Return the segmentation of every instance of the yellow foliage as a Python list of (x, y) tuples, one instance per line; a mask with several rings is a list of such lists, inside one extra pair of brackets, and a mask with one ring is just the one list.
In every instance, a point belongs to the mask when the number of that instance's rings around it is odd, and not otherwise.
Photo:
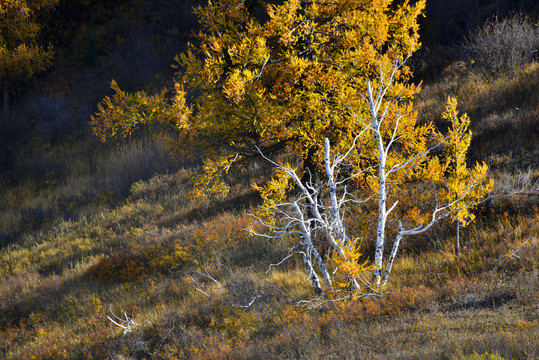
[(467, 168), (466, 161), (466, 156), (472, 137), (472, 132), (468, 129), (470, 122), (469, 118), (466, 113), (459, 117), (456, 98), (448, 97), (445, 110), (442, 115), (442, 118), (450, 121), (450, 128), (446, 140), (447, 163), (449, 164), (449, 175), (446, 181), (447, 190), (442, 193), (442, 197), (449, 202), (455, 202), (451, 207), (458, 210), (452, 218), (460, 222), (464, 225), (474, 220), (474, 215), (470, 212), (470, 208), (463, 205), (469, 203), (477, 202), (493, 189), (493, 180), (487, 178), (488, 167), (486, 163), (476, 163), (471, 170)]
[(102, 301), (97, 297), (93, 296), (91, 297), (92, 305), (92, 312), (97, 313), (99, 313), (103, 307), (102, 305)]
[(0, 79), (6, 81), (8, 77), (31, 77), (36, 73), (44, 70), (51, 64), (53, 53), (52, 48), (45, 49), (37, 44), (37, 37), (40, 30), (40, 26), (35, 20), (37, 13), (44, 8), (54, 6), (59, 0), (41, 0), (31, 1), (9, 0), (3, 0), (0, 5), (0, 44), (0, 58), (4, 59), (0, 63)]
[[(203, 177), (198, 184), (211, 192), (226, 193), (226, 187), (216, 177), (230, 159), (230, 153), (239, 153), (243, 160), (250, 160), (258, 147), (263, 151), (293, 151), (304, 161), (312, 154), (311, 164), (322, 164), (323, 152), (317, 148), (328, 135), (334, 149), (339, 152), (346, 151), (354, 138), (365, 127), (350, 114), (350, 108), (361, 117), (369, 111), (362, 97), (365, 93), (364, 79), (378, 74), (382, 65), (384, 73), (391, 69), (396, 59), (405, 58), (419, 47), (417, 18), (425, 7), (424, 1), (393, 6), (393, 1), (337, 1), (323, 6), (290, 0), (278, 5), (268, 4), (266, 8), (269, 20), (262, 24), (255, 17), (251, 17), (244, 3), (232, 0), (216, 0), (194, 10), (202, 30), (196, 35), (197, 45), (189, 44), (186, 52), (176, 57), (175, 91), (149, 96), (144, 93), (127, 94), (112, 84), (115, 94), (104, 99), (92, 121), (94, 132), (103, 140), (110, 137), (127, 136), (136, 129), (156, 122), (180, 133), (180, 142), (188, 138), (196, 146), (176, 146), (183, 155), (203, 151), (208, 158), (205, 163)], [(398, 134), (400, 144), (406, 146), (406, 152), (392, 154), (396, 163), (406, 161), (407, 155), (424, 148), (425, 140), (432, 132), (431, 126), (416, 126), (416, 116), (408, 102), (420, 89), (406, 81), (412, 76), (409, 68), (399, 69), (388, 94), (393, 97), (400, 96), (402, 101), (388, 116), (383, 136), (389, 136), (399, 113), (403, 127)], [(372, 161), (372, 142), (367, 139), (357, 147), (366, 149), (350, 155), (358, 162)], [(266, 190), (267, 196), (280, 194), (273, 183)], [(394, 177), (415, 174), (404, 170)], [(319, 21), (315, 19), (335, 19), (335, 21)]]
[(223, 177), (229, 170), (236, 157), (231, 157), (226, 155), (222, 155), (216, 158), (207, 158), (203, 166), (203, 170), (201, 176), (199, 176), (191, 193), (194, 196), (201, 199), (207, 199), (208, 197), (212, 197), (216, 199), (223, 199), (228, 195), (230, 188), (224, 181)]
[(36, 332), (36, 337), (40, 337), (46, 334), (46, 330), (44, 328), (40, 327), (39, 327)]
[[(127, 137), (133, 134), (135, 130), (152, 122), (167, 124), (170, 122), (177, 124), (181, 123), (182, 116), (179, 113), (175, 119), (164, 115), (170, 110), (165, 98), (166, 89), (159, 94), (153, 96), (149, 96), (143, 91), (132, 94), (122, 91), (116, 81), (112, 80), (111, 84), (111, 88), (115, 93), (111, 96), (107, 96), (98, 106), (98, 113), (90, 118), (94, 134), (98, 136), (104, 143), (108, 138), (123, 137)], [(174, 109), (185, 108), (185, 103), (180, 103)], [(179, 94), (182, 91), (179, 85), (176, 90)]]
[[(256, 184), (251, 185), (253, 190), (258, 191), (264, 202), (262, 207), (257, 210), (256, 215), (267, 219), (271, 221), (273, 212), (271, 211), (271, 207), (282, 202), (286, 197), (287, 193), (294, 185), (290, 180), (289, 176), (284, 170), (278, 170), (276, 176), (267, 181), (263, 187)], [(285, 167), (289, 168), (289, 164), (284, 164)]]
[(428, 218), (429, 214), (426, 213), (422, 214), (420, 209), (416, 207), (411, 207), (407, 212), (405, 215), (405, 219), (412, 222), (413, 223), (424, 223)]
[[(372, 271), (376, 268), (373, 264), (369, 264), (368, 260), (361, 262), (362, 253), (360, 252), (359, 239), (354, 239), (356, 240), (350, 241), (348, 245), (343, 245), (342, 248), (344, 253), (344, 257), (334, 252), (330, 258), (331, 261), (335, 266), (340, 274), (344, 275), (347, 280), (357, 279), (360, 275), (366, 272)], [(350, 283), (345, 283), (342, 287), (348, 287)]]

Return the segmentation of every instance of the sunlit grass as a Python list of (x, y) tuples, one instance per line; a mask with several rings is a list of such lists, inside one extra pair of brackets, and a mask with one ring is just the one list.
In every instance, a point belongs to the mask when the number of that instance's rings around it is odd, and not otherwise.
[[(461, 232), (461, 254), (454, 256), (452, 226), (442, 225), (424, 237), (404, 240), (383, 296), (356, 301), (327, 302), (314, 310), (297, 301), (314, 297), (299, 254), (273, 267), (289, 254), (295, 240), (270, 241), (248, 235), (250, 208), (260, 201), (249, 185), (268, 176), (268, 170), (259, 164), (253, 165), (249, 174), (232, 174), (229, 180), (232, 191), (225, 201), (193, 196), (196, 168), (188, 168), (129, 184), (128, 196), (121, 197), (106, 186), (98, 186), (98, 174), (84, 175), (85, 167), (77, 162), (64, 180), (44, 186), (30, 186), (31, 182), (7, 187), (2, 196), (0, 228), (15, 241), (0, 250), (0, 357), (10, 359), (122, 358), (126, 359), (153, 358), (307, 358), (500, 359), (538, 358), (538, 319), (539, 203), (534, 188), (522, 185), (537, 182), (537, 164), (530, 163), (524, 150), (535, 145), (532, 134), (511, 146), (519, 150), (507, 153), (496, 151), (513, 138), (502, 136), (491, 138), (480, 134), (495, 133), (508, 126), (520, 134), (529, 134), (536, 122), (531, 104), (535, 96), (527, 83), (536, 84), (537, 65), (531, 65), (517, 78), (483, 79), (463, 71), (427, 88), (419, 104), (420, 117), (438, 116), (448, 94), (466, 97), (462, 111), (477, 115), (474, 131), (479, 135), (472, 156), (495, 162), (491, 171), (501, 195), (475, 210), (478, 218)], [(128, 334), (106, 318), (113, 314), (136, 321)], [(505, 104), (498, 104), (499, 96), (508, 96), (518, 87), (524, 88)], [(350, 228), (364, 226), (359, 213)], [(44, 214), (25, 212), (20, 209), (43, 209)], [(131, 154), (117, 152), (114, 162)]]

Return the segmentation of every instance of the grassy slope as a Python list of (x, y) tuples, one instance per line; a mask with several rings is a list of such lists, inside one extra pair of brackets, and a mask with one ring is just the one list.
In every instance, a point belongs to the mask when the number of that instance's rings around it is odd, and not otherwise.
[[(538, 261), (539, 205), (537, 195), (521, 194), (496, 199), (489, 211), (463, 232), (464, 246), (461, 257), (453, 257), (450, 231), (442, 227), (427, 237), (414, 240), (422, 247), (421, 253), (406, 244), (395, 265), (387, 295), (381, 299), (325, 305), (312, 311), (294, 305), (311, 293), (299, 263), (294, 260), (265, 274), (265, 266), (286, 255), (287, 243), (272, 244), (246, 235), (249, 207), (258, 201), (247, 184), (266, 175), (260, 169), (251, 169), (250, 175), (236, 175), (232, 193), (223, 202), (193, 195), (193, 168), (134, 184), (127, 199), (114, 203), (104, 194), (93, 196), (73, 209), (68, 218), (57, 207), (63, 195), (81, 192), (87, 183), (75, 176), (63, 184), (53, 184), (25, 198), (21, 188), (13, 188), (4, 195), (13, 200), (11, 208), (5, 201), (2, 211), (16, 221), (16, 209), (23, 202), (33, 202), (35, 208), (52, 209), (52, 215), (40, 224), (19, 224), (20, 241), (0, 250), (0, 357), (9, 359), (120, 358), (355, 358), (447, 359), (452, 358), (508, 358), (523, 359), (539, 357)], [(472, 119), (475, 134), (472, 157), (483, 158), (493, 164), (493, 176), (500, 179), (499, 186), (515, 187), (515, 176), (503, 175), (520, 169), (537, 181), (538, 124), (537, 97), (539, 66), (533, 65), (517, 77), (486, 80), (467, 71), (452, 71), (439, 82), (426, 86), (418, 103), (421, 116), (427, 118), (439, 113), (447, 94), (458, 95)], [(121, 317), (124, 312), (138, 324), (125, 336), (106, 317), (113, 312)], [(217, 285), (195, 271), (206, 272), (222, 284), (222, 289), (202, 288), (206, 294), (196, 290), (194, 284)], [(243, 308), (255, 295), (260, 295), (250, 308)]]
[[(330, 303), (311, 311), (297, 306), (297, 300), (309, 297), (311, 290), (297, 258), (266, 273), (267, 265), (285, 257), (290, 239), (276, 244), (247, 236), (248, 211), (259, 201), (248, 185), (268, 175), (260, 168), (232, 176), (233, 190), (226, 199), (214, 200), (192, 193), (194, 167), (132, 184), (132, 179), (173, 168), (153, 142), (127, 146), (112, 154), (103, 153), (90, 160), (78, 145), (48, 149), (48, 159), (70, 154), (64, 179), (47, 176), (4, 188), (0, 209), (1, 241), (18, 240), (0, 250), (0, 358), (17, 359), (113, 358), (118, 359), (157, 358), (368, 358), (439, 359), (462, 358), (539, 358), (538, 264), (539, 204), (538, 193), (528, 190), (496, 199), (488, 209), (480, 208), (478, 220), (463, 232), (463, 252), (458, 259), (452, 254), (451, 231), (442, 225), (426, 236), (404, 243), (384, 298), (353, 302)], [(447, 95), (457, 95), (462, 111), (470, 114), (474, 136), (470, 159), (489, 161), (499, 188), (510, 194), (529, 179), (536, 182), (539, 177), (539, 91), (539, 65), (531, 65), (518, 75), (484, 78), (460, 63), (448, 69), (440, 80), (425, 86), (417, 104), (421, 119), (439, 118)], [(138, 324), (126, 336), (106, 318), (113, 313), (123, 317), (124, 312)], [(210, 275), (222, 285), (217, 288), (195, 288), (197, 283), (215, 287), (205, 274)], [(101, 171), (90, 171), (87, 161), (93, 161)], [(242, 308), (258, 295), (251, 307)], [(153, 168), (144, 168), (150, 158)]]

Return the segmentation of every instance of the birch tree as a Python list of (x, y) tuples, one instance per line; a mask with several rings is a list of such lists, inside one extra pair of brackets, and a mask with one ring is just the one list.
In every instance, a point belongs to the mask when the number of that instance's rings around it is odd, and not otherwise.
[[(462, 137), (466, 132), (467, 115), (458, 119), (455, 113), (456, 103), (454, 99), (449, 98), (446, 111), (443, 115), (446, 119), (451, 112), (451, 129), (445, 137), (436, 134), (432, 123), (421, 126), (412, 122), (404, 123), (398, 109), (401, 94), (391, 95), (388, 91), (396, 73), (406, 59), (389, 64), (380, 63), (380, 73), (376, 80), (366, 79), (367, 95), (363, 100), (369, 104), (370, 114), (369, 119), (358, 116), (358, 120), (368, 128), (376, 146), (374, 153), (377, 160), (377, 177), (372, 179), (378, 190), (378, 215), (374, 261), (376, 268), (373, 274), (373, 282), (378, 285), (386, 283), (391, 272), (392, 266), (402, 239), (425, 232), (442, 219), (449, 217), (463, 219), (471, 216), (468, 209), (482, 201), (485, 195), (493, 189), (493, 181), (487, 178), (488, 166), (484, 163), (476, 163), (471, 171), (465, 169), (465, 157), (471, 135)], [(410, 209), (418, 215), (405, 220), (396, 216), (391, 220), (396, 226), (396, 234), (384, 271), (384, 248), (386, 241), (386, 226), (390, 220), (389, 216), (398, 206), (398, 201), (391, 201), (391, 196), (401, 189), (409, 182), (420, 180), (432, 182), (435, 197), (427, 207)], [(451, 156), (441, 160), (432, 154), (433, 150), (445, 144), (450, 144), (449, 153), (455, 155), (456, 161)], [(453, 170), (448, 166), (453, 162)]]
[[(447, 159), (450, 164), (450, 175), (447, 180), (448, 189), (447, 196), (449, 200), (455, 200), (465, 194), (469, 185), (470, 175), (466, 166), (466, 154), (472, 138), (472, 132), (468, 129), (470, 122), (469, 118), (466, 113), (459, 117), (457, 107), (457, 102), (456, 98), (448, 97), (445, 111), (442, 115), (442, 118), (450, 121), (450, 127), (446, 147)], [(458, 256), (460, 249), (460, 224), (465, 226), (468, 222), (473, 221), (474, 217), (469, 208), (464, 208), (452, 214), (451, 218), (455, 224), (455, 255)], [(474, 193), (469, 193), (467, 197), (471, 199)]]
[[(347, 152), (330, 160), (330, 141), (326, 137), (324, 147), (325, 183), (305, 183), (290, 165), (282, 165), (268, 159), (282, 174), (275, 181), (267, 184), (261, 191), (265, 201), (265, 210), (285, 221), (283, 225), (276, 226), (257, 217), (258, 221), (274, 233), (270, 237), (297, 235), (302, 239), (303, 248), (302, 253), (303, 261), (317, 294), (322, 293), (320, 282), (313, 265), (315, 263), (327, 287), (331, 287), (332, 281), (330, 274), (324, 266), (322, 257), (312, 238), (312, 227), (327, 230), (328, 251), (333, 251), (340, 260), (340, 265), (344, 268), (353, 265), (362, 272), (368, 268), (367, 263), (359, 264), (345, 248), (350, 246), (350, 239), (345, 225), (344, 216), (347, 207), (351, 207), (375, 197), (376, 217), (376, 230), (374, 234), (368, 231), (354, 236), (373, 237), (375, 245), (372, 280), (373, 286), (386, 285), (401, 242), (405, 239), (429, 230), (434, 224), (446, 218), (459, 219), (471, 219), (469, 209), (483, 200), (488, 192), (492, 190), (493, 184), (487, 177), (487, 164), (477, 162), (471, 170), (466, 169), (465, 157), (471, 135), (462, 137), (467, 130), (466, 116), (459, 118), (455, 115), (456, 100), (449, 98), (446, 111), (442, 116), (451, 120), (450, 131), (444, 136), (436, 132), (432, 123), (419, 125), (414, 117), (403, 116), (402, 109), (409, 106), (406, 96), (403, 104), (402, 92), (394, 92), (391, 84), (407, 59), (398, 59), (391, 63), (380, 60), (378, 77), (364, 78), (366, 91), (363, 100), (368, 106), (368, 113), (354, 112), (355, 120), (361, 129)], [(408, 187), (419, 182), (430, 185), (430, 194), (423, 194), (418, 201), (401, 206), (395, 198)], [(283, 201), (289, 178), (296, 187), (298, 195), (291, 201)], [(360, 281), (366, 286), (365, 278), (360, 277), (358, 271), (353, 271), (351, 282), (355, 289), (360, 289)], [(353, 175), (343, 176), (334, 170), (345, 163), (347, 168), (355, 169)], [(441, 150), (445, 147), (446, 156), (441, 159), (433, 154), (434, 150)], [(361, 155), (366, 162), (357, 163), (352, 153)], [(391, 245), (389, 256), (385, 259), (385, 246), (389, 240)], [(351, 200), (351, 194), (347, 190), (347, 186), (355, 188), (355, 199)], [(388, 240), (388, 227), (392, 227), (393, 236)], [(365, 179), (362, 187), (357, 178)], [(282, 208), (295, 210), (294, 215)]]
[[(402, 240), (428, 230), (438, 221), (458, 213), (478, 200), (470, 201), (469, 194), (479, 195), (489, 190), (485, 164), (476, 164), (465, 186), (456, 193), (447, 181), (451, 163), (432, 154), (434, 150), (440, 152), (448, 141), (436, 131), (432, 123), (418, 124), (412, 101), (420, 88), (411, 83), (412, 72), (405, 62), (420, 47), (417, 18), (422, 14), (426, 1), (396, 3), (390, 0), (355, 0), (324, 2), (291, 0), (265, 6), (267, 17), (263, 22), (252, 16), (243, 1), (217, 0), (195, 10), (202, 29), (186, 52), (177, 56), (177, 71), (173, 88), (156, 95), (124, 93), (113, 81), (113, 95), (104, 99), (92, 121), (94, 132), (104, 140), (118, 136), (127, 136), (141, 127), (160, 125), (172, 130), (179, 136), (171, 141), (182, 157), (194, 152), (204, 154), (206, 159), (197, 189), (210, 190), (226, 195), (223, 175), (231, 168), (262, 157), (279, 171), (276, 178), (256, 187), (264, 199), (264, 209), (254, 216), (273, 233), (267, 236), (299, 236), (302, 245), (293, 251), (300, 253), (316, 293), (320, 294), (334, 283), (328, 264), (348, 272), (349, 285), (356, 289), (366, 284), (359, 275), (368, 265), (358, 263), (357, 238), (375, 242), (375, 253), (370, 254), (374, 268), (372, 278), (375, 286), (386, 283)], [(346, 209), (371, 198), (376, 198), (375, 228), (350, 236), (346, 228)], [(401, 195), (417, 183), (430, 187), (415, 199)], [(289, 165), (276, 162), (277, 155), (291, 155), (299, 160)], [(392, 237), (392, 246), (388, 260), (384, 259), (388, 237)], [(322, 235), (327, 239), (321, 244), (316, 241)]]
[[(324, 294), (318, 273), (322, 275), (326, 289), (331, 289), (333, 282), (333, 275), (338, 271), (347, 278), (343, 286), (350, 287), (357, 295), (363, 286), (368, 287), (368, 282), (362, 274), (372, 269), (366, 262), (359, 262), (360, 255), (357, 239), (349, 238), (344, 221), (346, 204), (359, 202), (347, 190), (344, 184), (361, 174), (359, 173), (343, 177), (339, 175), (340, 164), (346, 161), (356, 146), (356, 140), (361, 137), (361, 133), (354, 140), (346, 153), (332, 156), (330, 141), (325, 137), (324, 148), (325, 183), (306, 181), (288, 164), (280, 164), (268, 158), (261, 152), (262, 157), (278, 169), (279, 175), (263, 187), (254, 186), (264, 198), (264, 204), (258, 214), (252, 214), (256, 221), (272, 232), (268, 235), (250, 230), (253, 234), (274, 239), (287, 236), (297, 236), (301, 239), (299, 249), (292, 252), (301, 254), (304, 266), (317, 296)], [(296, 195), (289, 199), (284, 195), (290, 184), (296, 189)], [(326, 261), (330, 253), (334, 253), (333, 262), (334, 272), (327, 268), (332, 265)], [(280, 223), (275, 222), (276, 217)]]

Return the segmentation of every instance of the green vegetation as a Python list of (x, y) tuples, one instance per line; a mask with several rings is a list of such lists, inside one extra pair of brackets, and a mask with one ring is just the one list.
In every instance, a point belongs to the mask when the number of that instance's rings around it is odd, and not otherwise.
[[(251, 236), (245, 229), (252, 225), (249, 215), (263, 201), (251, 185), (271, 179), (272, 171), (262, 160), (244, 164), (244, 170), (231, 169), (224, 179), (230, 191), (221, 199), (196, 186), (202, 165), (195, 159), (174, 161), (156, 138), (143, 133), (121, 144), (98, 145), (90, 131), (50, 143), (42, 139), (30, 139), (17, 145), (19, 163), (1, 175), (0, 188), (0, 359), (286, 359), (290, 358), (457, 359), (539, 359), (539, 154), (539, 65), (532, 60), (508, 73), (488, 72), (465, 59), (450, 63), (436, 79), (423, 84), (415, 104), (420, 124), (434, 119), (441, 131), (450, 125), (442, 117), (448, 95), (459, 99), (459, 111), (468, 114), (473, 135), (468, 153), (468, 162), (487, 161), (497, 196), (473, 210), (474, 220), (461, 229), (460, 255), (454, 255), (454, 223), (441, 222), (428, 232), (404, 240), (387, 283), (379, 295), (356, 300), (314, 302), (311, 284), (306, 278), (300, 254), (276, 266), (269, 266), (284, 259), (297, 241), (291, 237), (269, 240)], [(349, 230), (373, 226), (361, 213), (372, 209), (364, 207), (349, 214)], [(421, 189), (412, 188), (400, 194), (402, 201), (418, 195)], [(121, 325), (130, 318), (129, 332), (108, 320), (108, 316)], [(373, 243), (365, 242), (363, 254), (372, 254)], [(139, 2), (141, 9), (154, 2)]]

